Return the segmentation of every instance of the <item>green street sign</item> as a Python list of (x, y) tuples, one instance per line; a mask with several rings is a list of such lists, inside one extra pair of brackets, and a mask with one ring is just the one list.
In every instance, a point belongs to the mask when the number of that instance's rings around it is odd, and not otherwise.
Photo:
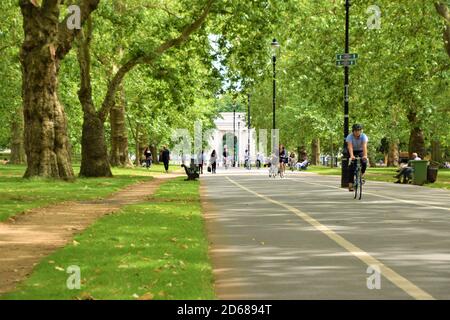
[(346, 60), (351, 59), (349, 60), (358, 59), (359, 55), (355, 53), (351, 53), (353, 54), (337, 54), (336, 56), (336, 60)]
[(356, 65), (356, 60), (340, 60), (336, 61), (336, 66), (345, 66)]

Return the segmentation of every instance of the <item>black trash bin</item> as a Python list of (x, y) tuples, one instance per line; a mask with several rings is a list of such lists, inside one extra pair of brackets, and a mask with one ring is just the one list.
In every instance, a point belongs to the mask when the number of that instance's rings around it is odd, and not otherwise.
[(430, 183), (434, 183), (437, 179), (438, 168), (432, 167), (429, 166), (427, 170), (427, 182)]

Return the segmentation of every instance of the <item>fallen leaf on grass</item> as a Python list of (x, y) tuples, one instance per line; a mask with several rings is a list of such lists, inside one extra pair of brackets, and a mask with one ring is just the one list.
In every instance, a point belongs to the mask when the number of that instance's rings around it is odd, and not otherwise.
[(88, 293), (83, 293), (79, 296), (75, 298), (78, 300), (95, 300), (95, 298), (91, 295)]
[(147, 293), (138, 298), (138, 300), (153, 300), (154, 296), (153, 294), (149, 292), (150, 293)]
[(59, 271), (64, 271), (66, 270), (58, 266), (56, 266), (55, 269)]
[(74, 246), (78, 246), (80, 243), (75, 240), (73, 240), (73, 244)]

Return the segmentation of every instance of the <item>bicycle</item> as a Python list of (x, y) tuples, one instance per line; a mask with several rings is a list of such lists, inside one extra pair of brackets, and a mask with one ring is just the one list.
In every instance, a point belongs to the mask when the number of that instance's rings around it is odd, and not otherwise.
[(354, 161), (356, 161), (356, 166), (354, 174), (354, 186), (353, 184), (354, 192), (354, 198), (355, 200), (358, 196), (358, 188), (359, 190), (359, 200), (361, 200), (362, 196), (362, 188), (363, 182), (361, 168), (361, 158), (359, 157), (355, 157), (355, 160), (351, 161), (350, 164)]

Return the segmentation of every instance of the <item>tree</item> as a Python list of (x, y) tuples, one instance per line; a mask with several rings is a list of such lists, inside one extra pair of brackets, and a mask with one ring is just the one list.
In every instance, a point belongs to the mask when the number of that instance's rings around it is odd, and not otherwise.
[[(78, 32), (77, 29), (70, 30), (67, 26), (68, 15), (61, 23), (59, 18), (62, 5), (62, 0), (43, 0), (41, 6), (37, 1), (21, 0), (19, 2), (23, 18), (24, 38), (20, 55), (23, 82), (22, 91), (25, 125), (25, 147), (27, 158), (27, 169), (24, 177), (40, 176), (67, 179), (71, 179), (75, 176), (71, 165), (70, 148), (67, 133), (67, 121), (64, 109), (60, 102), (57, 94), (58, 86), (58, 76), (61, 62), (71, 49), (75, 37)], [(82, 25), (97, 7), (99, 0), (83, 0), (80, 5), (81, 14)]]
[[(92, 101), (92, 88), (90, 84), (91, 80), (89, 75), (90, 55), (90, 41), (92, 33), (92, 28), (88, 29), (88, 36), (80, 39), (81, 44), (78, 57), (81, 71), (81, 80), (82, 84), (80, 92), (80, 101), (83, 106), (85, 121), (85, 125), (83, 125), (82, 159), (80, 175), (89, 177), (94, 176), (110, 176), (109, 163), (104, 136), (104, 124), (114, 104), (119, 89), (125, 76), (138, 65), (143, 64), (153, 65), (166, 51), (174, 47), (177, 47), (189, 40), (190, 36), (202, 26), (208, 15), (215, 0), (208, 0), (205, 6), (201, 8), (201, 12), (194, 20), (183, 27), (181, 33), (176, 37), (171, 38), (163, 42), (147, 52), (141, 51), (133, 53), (118, 69), (108, 83), (107, 90), (101, 106), (97, 112)], [(91, 143), (95, 139), (96, 144)]]

